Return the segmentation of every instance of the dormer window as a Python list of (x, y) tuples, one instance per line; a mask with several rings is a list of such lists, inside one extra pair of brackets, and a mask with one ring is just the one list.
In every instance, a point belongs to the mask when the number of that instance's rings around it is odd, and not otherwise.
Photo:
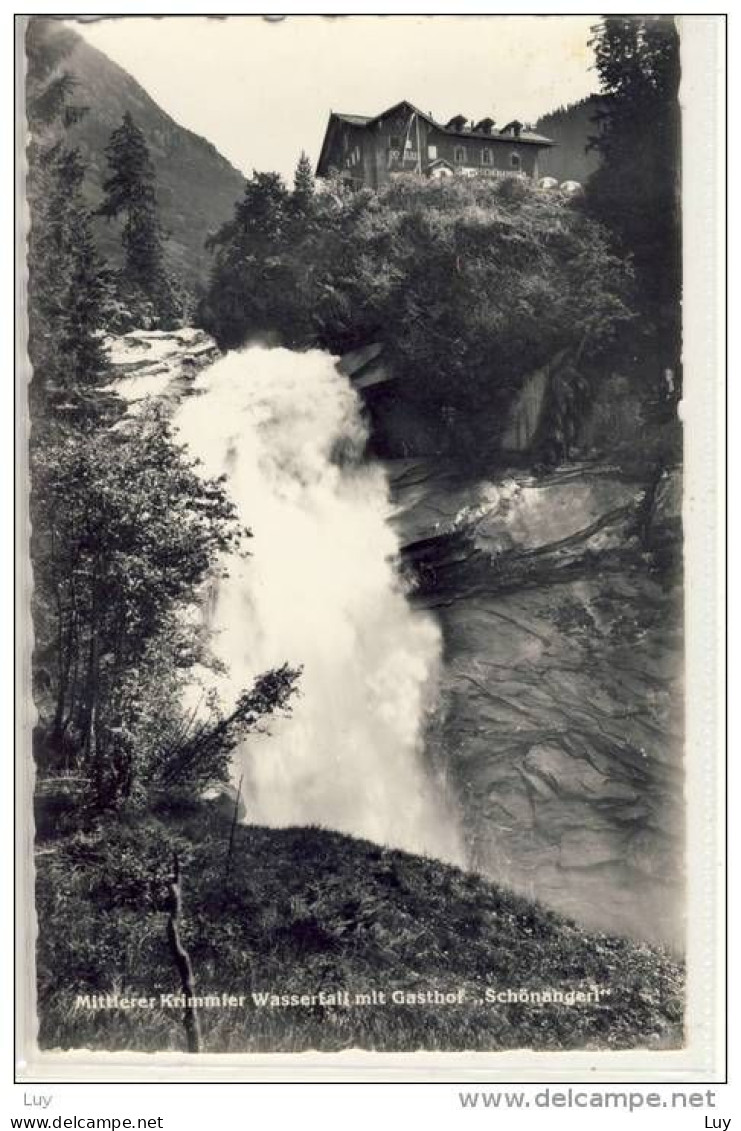
[(512, 134), (515, 138), (519, 138), (523, 128), (523, 124), (518, 120), (513, 120), (505, 125), (500, 132), (504, 134)]
[(331, 113), (317, 167), (317, 177), (329, 177), (334, 169), (345, 170), (370, 188), (380, 188), (391, 179), (392, 174), (403, 171), (434, 176), (451, 175), (523, 179), (536, 174), (538, 154), (554, 143), (548, 138), (541, 136), (534, 127), (513, 119), (500, 126), (491, 115), (471, 119), (458, 113), (448, 120), (439, 120), (403, 100), (377, 116)]

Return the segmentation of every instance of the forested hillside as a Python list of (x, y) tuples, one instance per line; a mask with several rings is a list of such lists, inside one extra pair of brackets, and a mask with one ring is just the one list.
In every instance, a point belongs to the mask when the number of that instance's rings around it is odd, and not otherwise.
[(539, 162), (541, 175), (554, 177), (560, 182), (566, 180), (576, 180), (584, 184), (601, 163), (598, 150), (589, 147), (590, 139), (597, 133), (597, 126), (594, 120), (596, 114), (606, 101), (601, 95), (592, 95), (576, 103), (562, 107), (540, 118), (535, 125), (536, 130), (556, 142), (554, 148), (543, 151)]
[[(243, 189), (244, 178), (210, 142), (177, 124), (125, 70), (60, 23), (55, 35), (70, 40), (70, 50), (65, 54), (64, 67), (75, 79), (74, 102), (88, 108), (84, 116), (69, 129), (69, 144), (79, 147), (86, 170), (83, 193), (90, 207), (99, 205), (107, 172), (105, 149), (112, 131), (118, 127), (125, 113), (130, 113), (146, 138), (156, 176), (158, 204), (166, 242), (166, 264), (188, 287), (203, 281), (208, 269), (209, 256), (204, 246), (208, 234), (227, 219)], [(103, 256), (117, 267), (121, 263), (120, 224), (97, 219), (94, 226), (96, 241)]]

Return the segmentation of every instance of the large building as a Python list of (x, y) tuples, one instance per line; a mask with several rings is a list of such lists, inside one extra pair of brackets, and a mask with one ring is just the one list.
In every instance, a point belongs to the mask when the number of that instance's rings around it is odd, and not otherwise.
[(518, 121), (513, 121), (498, 130), (490, 117), (471, 123), (462, 115), (456, 116), (443, 125), (405, 100), (374, 117), (331, 112), (317, 168), (317, 176), (325, 177), (336, 171), (350, 184), (378, 189), (388, 183), (398, 173), (413, 173), (436, 177), (450, 176), (456, 173), (470, 176), (482, 174), (500, 178), (538, 178), (538, 154), (554, 142), (527, 129)]

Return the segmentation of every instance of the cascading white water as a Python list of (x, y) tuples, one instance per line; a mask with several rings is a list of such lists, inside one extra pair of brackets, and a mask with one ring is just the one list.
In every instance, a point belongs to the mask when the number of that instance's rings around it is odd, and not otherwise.
[(230, 557), (227, 578), (220, 582), (211, 624), (215, 632), (214, 649), (229, 673), (219, 688), (227, 701), (263, 670), (283, 664), (302, 665), (301, 690), (290, 717), (271, 722), (269, 735), (252, 734), (238, 753), (238, 771), (243, 769), (249, 820), (272, 825), (317, 824), (459, 863), (463, 861), (456, 821), (440, 787), (423, 764), (423, 728), (434, 697), (441, 647), (439, 628), (428, 614), (413, 610), (402, 592), (393, 561), (399, 546), (387, 520), (390, 505), (384, 469), (360, 459), (366, 436), (359, 397), (328, 355), (318, 351), (299, 353), (256, 346), (228, 355), (197, 376), (194, 396), (185, 399), (174, 418), (181, 435), (209, 475), (226, 473), (231, 497), (254, 534), (249, 557)]

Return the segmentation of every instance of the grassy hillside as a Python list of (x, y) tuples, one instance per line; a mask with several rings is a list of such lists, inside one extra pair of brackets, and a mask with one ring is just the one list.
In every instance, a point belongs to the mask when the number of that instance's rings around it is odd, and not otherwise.
[(588, 149), (589, 140), (597, 132), (593, 117), (604, 101), (600, 95), (592, 95), (583, 100), (559, 109), (540, 118), (535, 125), (536, 130), (556, 142), (555, 147), (542, 153), (539, 159), (540, 174), (544, 176), (553, 176), (560, 181), (573, 180), (585, 183), (598, 166), (600, 157), (595, 150)]
[[(70, 130), (70, 142), (79, 146), (88, 169), (86, 195), (93, 206), (99, 203), (107, 170), (104, 150), (113, 129), (119, 125), (127, 109), (145, 134), (157, 175), (158, 198), (163, 226), (169, 237), (166, 252), (169, 265), (189, 283), (206, 278), (210, 257), (203, 247), (207, 235), (231, 216), (235, 202), (242, 194), (244, 178), (208, 141), (182, 127), (167, 114), (128, 73), (74, 33), (74, 48), (63, 61), (63, 67), (73, 75), (76, 82), (73, 101), (88, 108), (87, 114)], [(107, 258), (116, 264), (120, 262), (120, 225), (99, 221), (96, 232), (100, 249)], [(59, 34), (70, 35), (69, 30), (60, 26)]]
[[(450, 866), (316, 828), (238, 827), (229, 875), (225, 867), (230, 822), (202, 808), (188, 814), (130, 824), (113, 821), (38, 843), (38, 974), (41, 1048), (184, 1049), (180, 1008), (160, 1008), (159, 996), (181, 989), (165, 939), (165, 888), (171, 852), (177, 849), (184, 864), (184, 940), (193, 960), (198, 993), (245, 995), (241, 1006), (201, 1010), (205, 1051), (236, 1051), (371, 1048), (378, 1050), (673, 1047), (681, 1043), (682, 971), (665, 953), (626, 940), (586, 934), (573, 923), (484, 880)], [(588, 992), (594, 985), (606, 991), (598, 1003), (486, 1003), (486, 990)], [(76, 995), (116, 992), (153, 998), (152, 1008), (130, 1010), (74, 1008)], [(316, 995), (347, 991), (351, 1005), (328, 1001), (256, 1006), (251, 993)], [(426, 1000), (437, 991), (457, 998), (448, 1005)], [(376, 1004), (357, 1003), (354, 995), (376, 991)], [(422, 1000), (393, 1002), (392, 993), (422, 995)]]

